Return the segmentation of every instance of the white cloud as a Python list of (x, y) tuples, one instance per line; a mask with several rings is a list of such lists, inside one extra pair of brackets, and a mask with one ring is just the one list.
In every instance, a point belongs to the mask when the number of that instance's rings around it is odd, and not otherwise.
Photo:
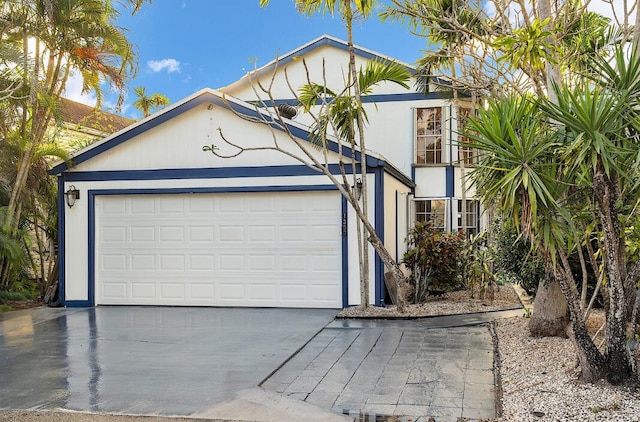
[(91, 106), (95, 106), (97, 101), (94, 93), (82, 93), (83, 80), (81, 75), (77, 72), (72, 72), (66, 84), (66, 88), (62, 96), (71, 100), (85, 104)]
[(164, 58), (166, 59), (148, 61), (147, 64), (148, 68), (155, 72), (160, 72), (165, 70), (169, 73), (177, 72), (180, 73), (180, 67), (181, 63), (177, 60), (172, 58)]

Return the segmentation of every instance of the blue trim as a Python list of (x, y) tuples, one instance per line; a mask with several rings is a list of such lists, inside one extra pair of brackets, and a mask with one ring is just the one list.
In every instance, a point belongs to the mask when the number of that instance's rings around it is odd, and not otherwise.
[[(80, 164), (149, 130), (158, 126), (175, 117), (204, 103), (210, 103), (223, 108), (232, 110), (234, 113), (261, 120), (276, 130), (287, 131), (293, 136), (303, 140), (309, 140), (311, 136), (310, 132), (293, 125), (276, 120), (265, 111), (258, 110), (246, 103), (233, 103), (224, 99), (212, 92), (203, 92), (202, 94), (165, 112), (161, 112), (154, 118), (138, 126), (132, 128), (84, 152), (73, 158), (71, 163), (65, 162), (61, 163), (49, 170), (49, 174), (59, 174), (69, 170), (72, 165)], [(383, 164), (382, 160), (367, 155), (366, 165), (376, 167)], [(328, 150), (337, 153), (340, 149), (337, 143), (333, 141), (327, 141)], [(342, 156), (350, 160), (354, 154), (350, 148), (342, 148)], [(355, 161), (361, 162), (361, 152), (355, 151)], [(284, 123), (286, 130), (282, 125)]]
[(395, 260), (398, 261), (399, 259), (399, 243), (398, 239), (399, 225), (399, 198), (400, 192), (396, 190), (395, 193), (395, 246), (396, 244), (395, 251)]
[[(189, 110), (214, 99), (220, 100), (216, 95), (205, 93), (197, 97), (163, 113), (152, 119), (138, 126), (134, 127), (104, 143), (98, 145), (72, 159), (73, 165), (76, 165), (96, 156), (120, 144), (181, 114)], [(49, 174), (58, 174), (67, 170), (71, 167), (65, 162), (56, 166), (49, 170)]]
[[(95, 306), (95, 250), (96, 246), (95, 237), (95, 202), (96, 196), (103, 195), (127, 195), (150, 194), (170, 194), (193, 193), (221, 193), (250, 192), (275, 192), (330, 191), (336, 191), (339, 189), (334, 185), (297, 185), (293, 186), (266, 186), (244, 187), (215, 187), (193, 188), (171, 188), (149, 189), (97, 189), (88, 191), (88, 206), (89, 210), (88, 221), (88, 275), (87, 279), (88, 285), (88, 300), (84, 301), (69, 301), (69, 307), (90, 307)], [(348, 281), (348, 274), (343, 273), (342, 283), (344, 287)], [(343, 239), (343, 268), (346, 261), (345, 256), (345, 243), (347, 241)], [(345, 210), (345, 200), (343, 199), (342, 209)], [(345, 293), (343, 289), (343, 306)]]
[[(269, 63), (257, 70), (257, 75), (253, 75), (253, 77), (261, 75), (274, 69), (274, 67), (282, 67), (294, 60), (318, 48), (326, 45), (335, 47), (344, 51), (349, 51), (348, 43), (323, 36), (323, 37), (312, 43), (301, 48), (297, 49), (275, 61)], [(354, 45), (354, 50), (355, 54), (369, 60), (380, 60), (384, 62), (390, 62), (395, 60), (388, 57), (384, 57), (374, 53), (366, 51), (359, 47)], [(405, 68), (413, 75), (417, 72), (414, 67), (405, 65)]]
[[(364, 96), (362, 98), (362, 103), (374, 103), (397, 102), (411, 101), (430, 100), (436, 99), (443, 100), (447, 100), (452, 98), (452, 94), (448, 92), (436, 91), (427, 93), (416, 92), (389, 94), (376, 94)], [(296, 107), (300, 105), (300, 101), (294, 98), (290, 98), (288, 99), (278, 99), (271, 101), (263, 101), (267, 106), (285, 104), (291, 105)], [(318, 100), (316, 104), (318, 105), (322, 104), (322, 100)], [(325, 100), (330, 102), (330, 99)]]
[(65, 302), (65, 306), (69, 308), (90, 307), (95, 306), (90, 302), (92, 301), (84, 300), (70, 300)]
[(348, 283), (349, 279), (348, 262), (349, 255), (348, 254), (348, 204), (346, 198), (341, 194), (342, 204), (341, 208), (342, 228), (342, 287), (342, 304), (343, 308), (348, 307)]
[(95, 195), (95, 191), (89, 190), (88, 193), (88, 257), (88, 298), (89, 306), (95, 306)]
[[(127, 170), (80, 172), (65, 173), (65, 181), (94, 181), (139, 180), (173, 180), (196, 179), (236, 178), (249, 177), (270, 177), (293, 176), (322, 175), (320, 171), (304, 165), (289, 165), (285, 166), (234, 167), (202, 168), (170, 169), (146, 170)], [(340, 174), (340, 168), (338, 164), (331, 164), (328, 169), (334, 174)], [(356, 173), (360, 173), (360, 164), (356, 168)], [(348, 170), (352, 166), (348, 165), (344, 167)]]
[(64, 178), (59, 176), (57, 179), (58, 197), (57, 195), (58, 217), (58, 290), (62, 305), (67, 306), (65, 302), (65, 251), (66, 247), (65, 226), (65, 211), (66, 213), (64, 197)]
[(453, 198), (455, 193), (455, 167), (451, 165), (445, 167), (445, 174), (446, 186), (445, 195), (449, 198)]
[(448, 138), (449, 150), (449, 158), (448, 162), (449, 164), (453, 164), (456, 160), (454, 160), (453, 153), (453, 127), (452, 129), (453, 123), (453, 114), (452, 116), (453, 110), (452, 105), (449, 105), (448, 127), (449, 134)]
[[(375, 204), (374, 212), (375, 216), (375, 230), (382, 243), (384, 243), (384, 171), (378, 168), (375, 172), (375, 188), (374, 192)], [(384, 306), (384, 265), (379, 255), (376, 252), (375, 257), (375, 303), (380, 306)]]

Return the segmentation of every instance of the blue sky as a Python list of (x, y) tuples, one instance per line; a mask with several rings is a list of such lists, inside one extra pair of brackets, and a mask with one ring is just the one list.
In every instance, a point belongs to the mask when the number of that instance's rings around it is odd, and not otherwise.
[[(122, 15), (117, 24), (128, 29), (129, 40), (136, 45), (139, 61), (138, 75), (129, 83), (130, 91), (136, 86), (144, 86), (149, 94), (157, 92), (166, 95), (173, 103), (205, 87), (220, 88), (242, 77), (256, 65), (260, 66), (323, 34), (327, 34), (346, 40), (346, 32), (339, 16), (319, 15), (309, 18), (297, 13), (293, 0), (272, 0), (268, 8), (259, 8), (259, 0), (154, 0), (152, 5), (145, 5), (136, 16)], [(355, 44), (411, 64), (417, 60), (426, 46), (425, 39), (412, 35), (406, 26), (391, 22), (382, 23), (376, 16), (366, 21), (357, 22), (354, 27)], [(70, 98), (90, 104), (96, 103), (92, 97), (80, 96), (77, 81), (71, 81), (66, 92)], [(132, 93), (125, 102), (122, 113), (128, 117), (139, 118), (139, 113), (131, 104), (134, 98)], [(106, 108), (115, 100), (111, 94), (105, 103)]]

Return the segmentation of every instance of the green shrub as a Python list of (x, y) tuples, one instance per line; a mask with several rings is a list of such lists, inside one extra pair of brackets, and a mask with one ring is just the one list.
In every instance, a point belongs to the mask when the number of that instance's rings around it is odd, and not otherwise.
[(472, 236), (464, 242), (464, 247), (462, 255), (463, 270), (462, 279), (466, 289), (469, 291), (471, 298), (475, 298), (475, 292), (479, 293), (479, 298), (485, 300), (485, 293), (489, 293), (489, 299), (493, 300), (494, 292), (496, 281), (492, 269), (492, 265), (494, 252), (487, 244), (487, 231), (478, 235)]
[(4, 291), (0, 291), (0, 304), (4, 304), (8, 301), (22, 301), (31, 300), (31, 299), (28, 294), (22, 293), (24, 292)]
[(505, 276), (509, 279), (514, 279), (524, 289), (531, 294), (534, 294), (541, 279), (544, 279), (544, 265), (542, 259), (537, 256), (531, 248), (531, 244), (519, 236), (515, 228), (509, 224), (503, 224), (496, 222), (493, 228), (495, 236), (495, 245), (494, 268), (496, 273)]
[(417, 222), (408, 239), (408, 249), (403, 258), (403, 262), (412, 272), (410, 279), (413, 288), (412, 303), (422, 302), (429, 290), (451, 291), (463, 288), (460, 278), (462, 268), (461, 261), (464, 244), (464, 237), (461, 233), (456, 234), (435, 230), (429, 222)]

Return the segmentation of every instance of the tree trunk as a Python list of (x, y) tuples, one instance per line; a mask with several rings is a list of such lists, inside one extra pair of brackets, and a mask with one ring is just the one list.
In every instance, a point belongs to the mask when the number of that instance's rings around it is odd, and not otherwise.
[[(361, 104), (361, 95), (355, 59), (355, 49), (353, 41), (353, 24), (354, 14), (350, 0), (344, 2), (343, 18), (346, 24), (349, 55), (349, 69), (350, 77), (349, 79), (353, 86), (355, 103)], [(368, 219), (368, 193), (367, 172), (366, 151), (364, 129), (364, 123), (362, 114), (359, 110), (356, 115), (356, 119), (361, 157), (361, 174), (362, 188), (361, 192), (362, 198), (362, 212), (365, 219)], [(359, 245), (361, 257), (361, 273), (360, 286), (361, 306), (366, 309), (370, 303), (369, 294), (369, 249), (367, 241), (365, 239), (366, 230), (360, 231), (362, 226), (358, 225), (359, 239), (363, 239)]]
[(545, 279), (540, 281), (534, 302), (534, 309), (529, 324), (529, 331), (532, 336), (539, 337), (553, 337), (551, 336), (563, 337), (567, 336), (566, 329), (570, 322), (569, 318), (567, 302), (560, 286), (553, 275), (553, 270), (546, 266), (545, 273)]
[(620, 211), (619, 206), (621, 196), (618, 181), (614, 176), (607, 176), (603, 165), (600, 161), (593, 178), (593, 187), (597, 206), (604, 235), (605, 256), (607, 281), (607, 290), (609, 294), (609, 306), (606, 316), (606, 335), (607, 341), (604, 356), (608, 366), (607, 379), (611, 384), (618, 384), (634, 376), (633, 361), (627, 344), (626, 333), (626, 323), (631, 314), (633, 303), (633, 291), (630, 286), (625, 284), (627, 277), (625, 246), (625, 240), (618, 216)]

